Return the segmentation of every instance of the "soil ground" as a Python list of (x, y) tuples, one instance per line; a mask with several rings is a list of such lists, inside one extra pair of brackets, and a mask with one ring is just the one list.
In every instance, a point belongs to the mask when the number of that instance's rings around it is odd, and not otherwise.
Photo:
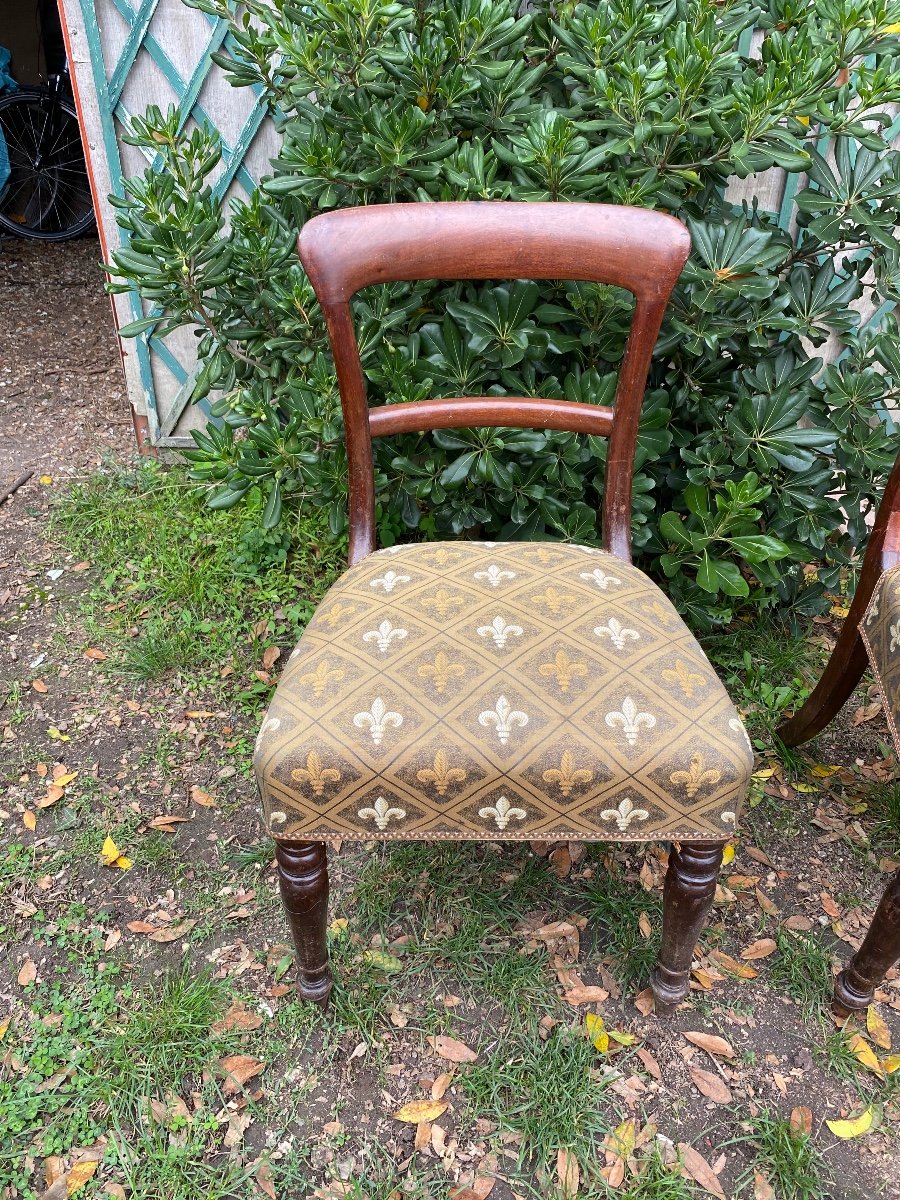
[[(899, 1197), (898, 1090), (889, 1057), (900, 1044), (900, 976), (892, 972), (871, 1015), (847, 1026), (828, 1010), (829, 978), (858, 943), (900, 850), (895, 764), (876, 699), (863, 687), (840, 720), (802, 755), (779, 762), (759, 720), (760, 771), (745, 824), (723, 876), (712, 920), (698, 947), (690, 1001), (667, 1023), (646, 1011), (646, 970), (653, 958), (666, 849), (591, 847), (584, 858), (529, 845), (332, 847), (331, 936), (340, 982), (325, 1018), (295, 1000), (290, 947), (249, 768), (252, 739), (277, 668), (255, 642), (210, 675), (170, 668), (138, 680), (116, 669), (121, 643), (104, 635), (103, 614), (127, 602), (130, 563), (109, 583), (103, 555), (77, 550), (50, 514), (71, 485), (133, 464), (132, 432), (95, 241), (56, 246), (0, 241), (0, 490), (28, 468), (35, 473), (0, 510), (0, 1161), (0, 1196), (66, 1195), (404, 1197), (563, 1195), (819, 1197)], [(870, 1115), (869, 1130), (843, 1140), (825, 1122)], [(738, 671), (730, 677), (737, 703), (754, 717), (754, 700)], [(829, 621), (806, 632), (818, 655), (835, 634)], [(611, 1038), (587, 1038), (586, 1015), (601, 1016)], [(811, 1135), (777, 1141), (790, 1114)], [(394, 1116), (413, 1101), (423, 1102), (419, 1123)], [(580, 1004), (579, 986), (598, 988)]]

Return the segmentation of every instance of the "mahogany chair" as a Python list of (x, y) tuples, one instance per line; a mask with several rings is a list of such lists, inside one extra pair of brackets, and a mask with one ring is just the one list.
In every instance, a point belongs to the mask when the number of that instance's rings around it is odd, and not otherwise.
[[(786, 745), (798, 746), (814, 737), (830, 723), (858, 685), (869, 662), (883, 693), (884, 709), (900, 761), (900, 575), (900, 455), (892, 470), (869, 538), (857, 589), (837, 642), (819, 682), (803, 706), (776, 731)], [(900, 869), (888, 883), (864, 941), (835, 982), (835, 1004), (845, 1011), (864, 1010), (873, 1000), (875, 989), (900, 956)]]
[[(656, 212), (602, 205), (464, 202), (369, 206), (318, 215), (301, 230), (299, 253), (325, 315), (341, 392), (349, 473), (350, 568), (328, 592), (291, 656), (260, 731), (254, 762), (269, 830), (275, 840), (280, 886), (296, 946), (301, 997), (324, 1005), (332, 987), (326, 947), (327, 873), (325, 839), (671, 841), (660, 957), (651, 980), (659, 1012), (670, 1011), (686, 996), (693, 950), (712, 901), (725, 842), (735, 829), (754, 763), (749, 740), (723, 686), (668, 598), (630, 562), (631, 479), (639, 415), (651, 355), (670, 293), (690, 250), (689, 234), (678, 220)], [(401, 279), (573, 279), (618, 285), (634, 293), (635, 307), (613, 407), (522, 397), (458, 398), (369, 407), (350, 309), (350, 298), (363, 287)], [(610, 437), (602, 520), (602, 548), (559, 543), (430, 542), (376, 550), (372, 437), (477, 425), (567, 430)]]

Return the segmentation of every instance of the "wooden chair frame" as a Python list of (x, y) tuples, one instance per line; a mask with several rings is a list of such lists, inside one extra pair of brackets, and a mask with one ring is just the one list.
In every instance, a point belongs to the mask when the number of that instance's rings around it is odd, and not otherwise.
[[(641, 406), (652, 354), (668, 299), (690, 251), (690, 236), (680, 220), (653, 211), (605, 205), (495, 202), (463, 202), (370, 206), (318, 215), (304, 226), (298, 244), (300, 257), (323, 310), (335, 362), (343, 408), (349, 479), (350, 566), (376, 550), (372, 437), (439, 428), (491, 426), (556, 429), (610, 437), (602, 515), (602, 545), (613, 554), (629, 562), (633, 464)], [(635, 305), (613, 408), (558, 400), (506, 397), (437, 399), (370, 408), (349, 302), (359, 290), (371, 284), (426, 279), (501, 279), (571, 279), (618, 285), (634, 293)], [(705, 841), (673, 848), (666, 877), (662, 948), (652, 979), (658, 1013), (671, 1012), (687, 993), (693, 950), (714, 896), (725, 841)], [(325, 1005), (332, 987), (326, 945), (328, 879), (325, 843), (278, 839), (276, 849), (280, 886), (297, 950), (300, 996)]]
[[(900, 459), (899, 455), (890, 476), (870, 534), (856, 591), (836, 644), (817, 685), (800, 709), (776, 731), (787, 746), (799, 746), (820, 733), (839, 712), (859, 683), (868, 664), (867, 652), (859, 632), (860, 626), (882, 573), (900, 564)], [(892, 965), (900, 958), (900, 873), (899, 869), (887, 885), (863, 943), (835, 982), (835, 1003), (840, 1011), (864, 1010), (872, 1002), (876, 988)]]

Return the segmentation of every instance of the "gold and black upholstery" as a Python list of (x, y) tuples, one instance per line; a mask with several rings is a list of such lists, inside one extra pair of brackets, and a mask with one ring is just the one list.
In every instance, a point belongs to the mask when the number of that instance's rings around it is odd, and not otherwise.
[(734, 832), (754, 762), (748, 738), (726, 690), (667, 597), (636, 567), (595, 548), (568, 544), (442, 542), (406, 545), (373, 553), (351, 568), (327, 593), (289, 660), (260, 732), (254, 761), (270, 833), (277, 839), (359, 839), (722, 840)]

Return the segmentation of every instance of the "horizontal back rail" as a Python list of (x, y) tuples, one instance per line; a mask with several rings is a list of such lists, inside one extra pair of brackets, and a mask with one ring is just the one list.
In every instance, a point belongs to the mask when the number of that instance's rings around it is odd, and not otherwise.
[(615, 411), (610, 407), (566, 401), (516, 397), (461, 397), (408, 402), (374, 407), (368, 410), (370, 434), (377, 437), (441, 428), (496, 427), (516, 427), (536, 429), (552, 429), (607, 436), (612, 432)]
[[(341, 395), (349, 480), (350, 564), (375, 549), (375, 506), (372, 436), (481, 425), (569, 430), (609, 436), (603, 503), (603, 545), (624, 560), (630, 557), (632, 471), (641, 405), (649, 366), (667, 300), (690, 251), (689, 231), (675, 218), (649, 210), (592, 204), (498, 202), (441, 202), (366, 206), (320, 214), (303, 226), (298, 243), (301, 260), (320, 302), (330, 338)], [(500, 278), (592, 281), (624, 287), (636, 296), (632, 323), (619, 373), (614, 409), (565, 401), (512, 397), (439, 399), (370, 408), (349, 304), (354, 294), (366, 286), (397, 281)]]

